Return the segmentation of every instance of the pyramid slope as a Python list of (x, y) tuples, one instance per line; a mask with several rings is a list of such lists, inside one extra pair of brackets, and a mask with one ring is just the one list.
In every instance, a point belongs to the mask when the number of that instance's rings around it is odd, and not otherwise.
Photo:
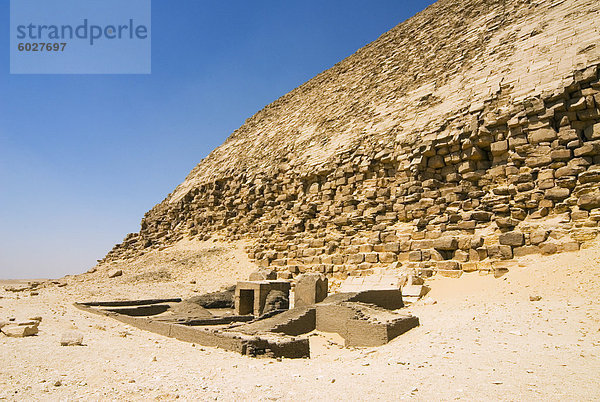
[(600, 214), (600, 86), (597, 67), (600, 62), (600, 5), (596, 0), (464, 1), (441, 0), (257, 113), (198, 165), (168, 197), (145, 215), (139, 233), (129, 235), (108, 254), (102, 264), (130, 260), (185, 239), (247, 240), (247, 255), (256, 265), (274, 267), (283, 272), (319, 271), (340, 277), (399, 267), (428, 275), (435, 272), (458, 276), (464, 271), (502, 269), (498, 262), (522, 255), (575, 250), (598, 235)]
[(373, 141), (393, 142), (396, 138), (428, 133), (437, 129), (448, 117), (461, 112), (464, 108), (477, 107), (491, 96), (498, 96), (506, 106), (514, 100), (562, 87), (561, 80), (569, 78), (573, 70), (600, 60), (600, 46), (596, 46), (600, 29), (600, 4), (594, 0), (574, 1), (467, 1), (441, 0), (385, 34), (335, 66), (279, 99), (253, 116), (194, 169), (183, 184), (174, 193), (170, 200), (177, 201), (193, 186), (241, 171), (265, 171), (284, 159), (294, 168), (304, 169), (325, 162), (331, 156), (351, 148), (359, 140), (374, 136)]

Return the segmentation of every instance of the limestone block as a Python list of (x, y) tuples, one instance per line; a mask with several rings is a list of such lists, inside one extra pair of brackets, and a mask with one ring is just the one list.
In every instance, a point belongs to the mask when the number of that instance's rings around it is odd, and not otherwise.
[(570, 193), (570, 190), (566, 188), (554, 187), (556, 188), (549, 189), (545, 191), (545, 197), (550, 200), (556, 201), (560, 201), (564, 199), (569, 197)]
[(84, 337), (81, 333), (74, 331), (69, 331), (71, 332), (64, 333), (61, 338), (60, 343), (61, 346), (83, 346), (83, 341)]
[(530, 234), (530, 240), (531, 244), (536, 245), (538, 245), (546, 240), (548, 237), (549, 232), (546, 230), (542, 229), (538, 229)]
[(277, 271), (269, 268), (262, 268), (252, 272), (249, 276), (249, 281), (277, 280)]
[(422, 252), (419, 250), (415, 250), (417, 251), (410, 251), (408, 254), (408, 261), (414, 262), (418, 262), (422, 260)]
[(539, 247), (542, 253), (542, 254), (547, 255), (555, 254), (558, 250), (558, 248), (556, 244), (547, 242), (546, 243), (542, 243)]
[(469, 253), (465, 251), (461, 250), (456, 250), (454, 253), (453, 258), (454, 260), (462, 262), (465, 262), (469, 261)]
[(552, 163), (552, 158), (548, 155), (543, 155), (539, 156), (535, 156), (529, 157), (525, 159), (525, 164), (529, 167), (533, 167), (531, 168), (546, 166)]
[(123, 271), (119, 269), (113, 269), (108, 272), (108, 276), (109, 278), (113, 278), (118, 277), (123, 275)]
[(559, 178), (567, 176), (571, 176), (574, 177), (581, 173), (585, 171), (585, 168), (584, 168), (580, 166), (565, 166), (560, 168), (555, 171), (555, 178)]
[(513, 258), (512, 247), (507, 245), (492, 245), (487, 247), (488, 257), (494, 259), (500, 259), (505, 260)]
[(585, 210), (589, 210), (597, 208), (600, 208), (600, 191), (595, 191), (590, 193), (580, 195), (577, 204), (579, 207)]
[(454, 278), (456, 279), (461, 277), (464, 271), (460, 270), (449, 270), (439, 269), (435, 271), (437, 272), (437, 274), (445, 277)]
[(587, 171), (582, 173), (578, 176), (578, 180), (583, 184), (588, 183), (593, 183), (600, 182), (600, 169), (596, 168), (597, 169), (593, 169), (589, 168), (591, 169)]
[(600, 123), (596, 123), (596, 124), (590, 126), (585, 129), (584, 132), (585, 137), (589, 140), (600, 140)]
[(506, 232), (508, 233), (504, 233), (499, 236), (499, 243), (502, 245), (514, 246), (516, 247), (521, 246), (525, 244), (525, 241), (524, 234), (520, 232)]
[(558, 134), (558, 139), (561, 144), (567, 144), (572, 141), (579, 140), (579, 137), (576, 130), (564, 127), (561, 127), (561, 128)]
[(377, 253), (366, 253), (365, 256), (365, 262), (370, 263), (375, 263), (379, 262), (379, 257)]
[(457, 238), (448, 236), (444, 236), (446, 237), (441, 237), (433, 241), (433, 248), (444, 251), (453, 251), (457, 249), (458, 249), (458, 243)]
[(436, 263), (436, 268), (439, 270), (458, 270), (461, 268), (461, 264), (457, 261), (447, 260), (449, 261), (441, 261)]
[(38, 328), (39, 322), (35, 321), (31, 321), (33, 322), (21, 323), (14, 325), (10, 324), (2, 327), (0, 331), (6, 335), (6, 336), (11, 337), (19, 338), (37, 335), (39, 331)]
[(539, 247), (534, 245), (528, 245), (530, 246), (515, 247), (513, 250), (513, 254), (515, 258), (518, 257), (527, 256), (525, 255), (539, 254), (541, 251)]
[(529, 133), (528, 138), (530, 143), (534, 145), (544, 142), (551, 142), (558, 138), (557, 132), (551, 128), (544, 128), (542, 129), (536, 130)]
[(496, 156), (501, 155), (506, 152), (508, 151), (508, 141), (504, 140), (506, 141), (500, 141), (492, 143), (490, 146), (491, 151), (492, 155)]
[(365, 261), (365, 255), (363, 254), (350, 254), (352, 255), (348, 255), (348, 259), (347, 260), (349, 264), (359, 264)]
[(589, 156), (595, 156), (599, 154), (600, 154), (600, 144), (598, 143), (588, 143), (578, 148), (574, 149), (574, 157)]
[(397, 261), (397, 257), (396, 253), (389, 252), (379, 253), (379, 262), (384, 263), (392, 263)]
[(567, 161), (571, 159), (572, 157), (572, 151), (569, 149), (557, 149), (552, 151), (551, 150), (550, 156), (553, 161)]
[(427, 294), (428, 290), (427, 286), (421, 285), (406, 285), (402, 287), (402, 294), (403, 298), (405, 297), (409, 297), (420, 298), (426, 294)]

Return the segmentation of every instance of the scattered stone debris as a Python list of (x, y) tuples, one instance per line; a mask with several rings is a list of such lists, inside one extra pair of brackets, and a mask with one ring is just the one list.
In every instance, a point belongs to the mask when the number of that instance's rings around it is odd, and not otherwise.
[(109, 278), (113, 278), (118, 277), (123, 275), (123, 271), (120, 269), (113, 269), (108, 272), (108, 276)]
[(82, 333), (72, 331), (66, 333), (62, 335), (61, 340), (60, 342), (61, 346), (83, 346), (83, 341), (84, 337)]
[(29, 321), (4, 323), (4, 325), (0, 324), (0, 331), (5, 335), (9, 337), (13, 337), (18, 338), (27, 337), (37, 335), (39, 331), (38, 328), (40, 321), (34, 320)]
[(4, 287), (5, 291), (15, 293), (25, 292), (28, 291), (32, 291), (38, 288), (42, 285), (42, 282), (34, 281), (33, 281), (26, 282), (28, 283), (12, 286), (6, 286)]
[(431, 297), (426, 297), (422, 299), (422, 304), (425, 305), (433, 305), (437, 304), (437, 301)]

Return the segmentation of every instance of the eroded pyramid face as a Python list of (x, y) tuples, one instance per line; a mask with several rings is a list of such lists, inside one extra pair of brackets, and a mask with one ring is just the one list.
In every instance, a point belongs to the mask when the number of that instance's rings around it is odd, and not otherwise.
[(140, 233), (130, 235), (108, 255), (105, 261), (139, 258), (140, 254), (184, 241), (216, 239), (226, 242), (245, 241), (247, 256), (257, 265), (291, 277), (303, 272), (320, 272), (332, 277), (372, 274), (382, 270), (404, 270), (420, 275), (439, 273), (459, 277), (463, 271), (503, 271), (500, 262), (531, 253), (549, 254), (576, 249), (597, 236), (600, 213), (599, 175), (600, 167), (600, 86), (598, 82), (600, 6), (596, 1), (539, 1), (440, 1), (254, 115), (223, 144), (197, 166), (177, 189), (145, 216)]

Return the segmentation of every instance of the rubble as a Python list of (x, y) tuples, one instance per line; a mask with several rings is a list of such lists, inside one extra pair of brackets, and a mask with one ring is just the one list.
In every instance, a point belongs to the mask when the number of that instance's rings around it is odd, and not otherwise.
[(38, 328), (40, 321), (34, 320), (18, 322), (3, 322), (4, 325), (0, 324), (0, 332), (9, 337), (20, 338), (32, 336), (37, 335), (39, 331)]
[(60, 342), (61, 346), (83, 346), (83, 341), (84, 337), (81, 333), (73, 331), (71, 331), (62, 335)]

